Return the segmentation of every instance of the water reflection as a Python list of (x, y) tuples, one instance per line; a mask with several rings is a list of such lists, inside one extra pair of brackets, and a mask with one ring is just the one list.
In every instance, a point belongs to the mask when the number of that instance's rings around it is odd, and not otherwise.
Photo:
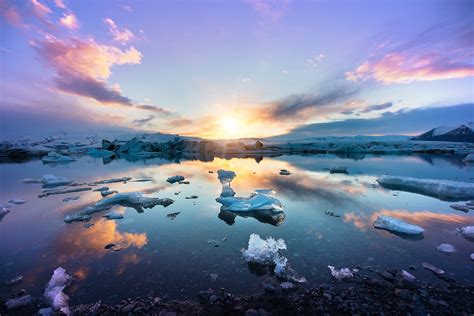
[(284, 222), (285, 218), (285, 213), (282, 211), (267, 210), (263, 210), (247, 212), (233, 212), (224, 210), (220, 210), (218, 217), (220, 219), (229, 225), (233, 225), (237, 216), (244, 218), (253, 218), (257, 220), (262, 223), (269, 224), (275, 226), (280, 226)]

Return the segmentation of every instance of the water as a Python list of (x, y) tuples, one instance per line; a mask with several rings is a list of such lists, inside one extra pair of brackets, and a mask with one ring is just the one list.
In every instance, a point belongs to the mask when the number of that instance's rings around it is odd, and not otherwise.
[[(172, 162), (158, 159), (135, 162), (116, 160), (104, 165), (102, 160), (85, 157), (65, 165), (45, 165), (40, 161), (17, 164), (1, 164), (1, 203), (16, 198), (26, 199), (28, 203), (13, 207), (0, 224), (0, 281), (22, 274), (25, 282), (20, 286), (36, 296), (40, 296), (54, 269), (60, 265), (76, 278), (70, 291), (72, 304), (94, 302), (100, 299), (107, 303), (118, 303), (122, 298), (152, 295), (171, 298), (193, 298), (200, 290), (224, 288), (234, 294), (258, 292), (264, 277), (250, 270), (241, 257), (241, 249), (246, 247), (251, 233), (285, 239), (288, 249), (284, 254), (297, 272), (307, 278), (308, 285), (332, 281), (327, 264), (338, 267), (373, 266), (407, 269), (412, 264), (419, 268), (411, 273), (421, 280), (443, 282), (421, 267), (421, 262), (428, 262), (446, 271), (451, 278), (463, 283), (474, 283), (473, 264), (468, 257), (474, 250), (474, 244), (460, 237), (456, 232), (457, 227), (474, 224), (474, 212), (466, 214), (449, 208), (451, 203), (420, 195), (402, 192), (387, 191), (372, 185), (380, 174), (446, 179), (474, 182), (474, 167), (464, 166), (458, 159), (442, 156), (372, 156), (345, 159), (330, 155), (316, 156), (286, 156), (264, 159), (258, 163), (255, 159), (215, 159), (211, 162), (191, 161)], [(124, 219), (107, 221), (98, 213), (93, 215), (94, 226), (88, 229), (81, 223), (66, 224), (63, 217), (99, 200), (99, 192), (81, 192), (38, 199), (39, 185), (18, 183), (22, 178), (39, 178), (44, 174), (52, 174), (83, 182), (127, 176), (135, 178), (153, 177), (154, 181), (111, 184), (109, 188), (120, 192), (139, 191), (150, 196), (173, 198), (176, 202), (167, 208), (157, 206), (140, 214), (133, 208), (117, 207), (113, 209), (124, 212)], [(254, 214), (244, 217), (220, 211), (220, 205), (215, 200), (222, 190), (216, 174), (217, 169), (233, 170), (238, 175), (231, 184), (238, 196), (246, 196), (256, 188), (273, 188), (285, 207), (284, 215), (277, 220), (265, 215)], [(378, 213), (390, 214), (426, 228), (424, 239), (408, 240), (371, 226)], [(452, 243), (458, 251), (450, 257), (435, 250), (440, 243)], [(191, 184), (169, 184), (164, 180), (176, 174), (183, 174)], [(331, 174), (325, 169), (333, 166), (347, 166), (350, 174)], [(104, 246), (112, 241), (125, 246), (122, 251), (105, 250)], [(79, 200), (63, 203), (63, 197), (81, 195)], [(290, 170), (291, 176), (278, 175), (280, 169)], [(173, 221), (166, 214), (180, 212)], [(333, 212), (341, 217), (327, 216), (326, 211)], [(184, 199), (196, 194), (199, 199)]]

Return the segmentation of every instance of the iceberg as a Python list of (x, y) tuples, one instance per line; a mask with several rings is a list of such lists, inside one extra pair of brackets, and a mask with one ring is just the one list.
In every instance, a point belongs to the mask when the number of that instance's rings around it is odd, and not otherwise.
[(385, 176), (385, 175), (378, 178), (377, 181), (382, 187), (393, 190), (397, 190), (421, 194), (437, 198), (443, 200), (466, 200), (474, 198), (474, 183), (461, 182), (457, 181), (433, 179), (423, 179), (408, 177)]
[(185, 180), (185, 177), (181, 175), (177, 175), (175, 176), (169, 177), (166, 181), (172, 184), (177, 182), (181, 182), (181, 181)]
[(465, 226), (458, 230), (461, 234), (461, 236), (469, 240), (470, 240), (474, 241), (474, 226)]
[(62, 176), (47, 175), (43, 175), (40, 180), (40, 183), (43, 183), (42, 187), (45, 188), (51, 188), (59, 186), (65, 186), (69, 185), (74, 182)]
[(222, 197), (232, 197), (235, 195), (235, 191), (231, 188), (230, 184), (233, 179), (234, 179), (236, 175), (235, 173), (236, 172), (223, 170), (222, 169), (217, 171), (218, 175), (218, 178), (222, 186), (222, 191), (220, 195)]
[(274, 197), (275, 191), (268, 189), (260, 189), (253, 192), (248, 198), (240, 197), (220, 197), (215, 200), (222, 204), (221, 210), (227, 211), (240, 212), (246, 212), (262, 210), (266, 210), (283, 211), (283, 206), (281, 202)]
[(354, 277), (354, 273), (348, 268), (346, 268), (336, 269), (334, 266), (328, 265), (329, 270), (330, 269), (332, 276), (338, 280), (350, 278)]
[(70, 285), (73, 279), (70, 275), (67, 274), (64, 268), (60, 267), (54, 270), (53, 274), (44, 291), (44, 296), (53, 308), (54, 310), (58, 310), (65, 314), (69, 315), (69, 308), (68, 306), (69, 296), (63, 292), (66, 287)]
[(424, 228), (411, 224), (407, 223), (399, 219), (388, 216), (383, 215), (379, 215), (373, 225), (375, 228), (384, 229), (393, 232), (402, 234), (413, 235), (418, 235), (424, 232)]
[(444, 243), (436, 247), (437, 250), (444, 253), (449, 255), (455, 252), (456, 250), (454, 246), (450, 244)]
[(75, 159), (68, 156), (65, 156), (58, 153), (54, 151), (50, 151), (47, 155), (42, 158), (42, 161), (45, 163), (65, 163), (75, 161)]

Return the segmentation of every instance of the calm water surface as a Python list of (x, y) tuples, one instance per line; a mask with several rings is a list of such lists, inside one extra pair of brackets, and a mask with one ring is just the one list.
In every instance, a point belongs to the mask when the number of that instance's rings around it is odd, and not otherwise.
[[(421, 268), (421, 262), (429, 262), (444, 270), (458, 282), (474, 284), (474, 265), (468, 257), (474, 250), (474, 244), (460, 237), (456, 232), (457, 227), (474, 224), (474, 211), (466, 214), (449, 208), (452, 203), (412, 193), (388, 191), (372, 185), (378, 176), (384, 174), (474, 182), (474, 167), (465, 166), (456, 159), (440, 156), (378, 157), (370, 156), (359, 159), (344, 159), (329, 155), (316, 156), (286, 156), (264, 159), (258, 163), (255, 159), (215, 159), (211, 162), (192, 161), (172, 162), (158, 159), (136, 162), (116, 160), (104, 165), (101, 159), (86, 157), (65, 165), (45, 165), (40, 161), (17, 164), (0, 164), (1, 188), (0, 204), (14, 198), (26, 199), (28, 203), (13, 207), (0, 223), (0, 281), (22, 274), (24, 278), (23, 288), (35, 295), (40, 296), (54, 269), (60, 265), (76, 278), (70, 291), (72, 304), (91, 302), (101, 299), (111, 304), (128, 297), (153, 295), (172, 298), (194, 297), (201, 290), (223, 287), (234, 294), (258, 291), (264, 277), (251, 272), (241, 257), (241, 249), (246, 247), (251, 233), (285, 239), (288, 249), (284, 254), (294, 269), (307, 278), (308, 284), (330, 282), (331, 278), (327, 265), (340, 267), (373, 266), (405, 268), (412, 264), (418, 267), (413, 273), (417, 278), (439, 282), (430, 272)], [(175, 203), (166, 208), (159, 205), (140, 214), (134, 208), (117, 207), (113, 209), (124, 213), (124, 220), (105, 220), (102, 213), (93, 214), (92, 228), (85, 228), (83, 223), (65, 224), (64, 216), (100, 200), (100, 193), (92, 191), (36, 198), (41, 189), (39, 185), (18, 183), (23, 178), (38, 178), (45, 174), (64, 176), (77, 182), (88, 182), (116, 177), (129, 176), (133, 178), (153, 177), (153, 181), (121, 183), (108, 185), (111, 189), (121, 192), (138, 191), (150, 196), (175, 199)], [(215, 199), (222, 189), (215, 172), (219, 169), (233, 170), (238, 175), (231, 184), (238, 196), (246, 196), (257, 188), (273, 188), (285, 207), (284, 214), (272, 217), (267, 214), (249, 214), (245, 217), (222, 211)], [(388, 214), (426, 228), (423, 240), (410, 240), (373, 228), (372, 224), (378, 214)], [(452, 243), (458, 251), (449, 257), (434, 248), (441, 243)], [(191, 184), (168, 184), (165, 179), (176, 174), (183, 174)], [(350, 174), (331, 174), (325, 169), (333, 166), (347, 166)], [(105, 250), (104, 246), (111, 242), (123, 244), (123, 251)], [(79, 194), (81, 199), (65, 203), (62, 198)], [(292, 173), (289, 177), (279, 175), (279, 169), (287, 169)], [(166, 214), (180, 212), (174, 220), (167, 219)], [(333, 212), (341, 217), (327, 216), (326, 211)], [(197, 194), (198, 199), (184, 199)]]

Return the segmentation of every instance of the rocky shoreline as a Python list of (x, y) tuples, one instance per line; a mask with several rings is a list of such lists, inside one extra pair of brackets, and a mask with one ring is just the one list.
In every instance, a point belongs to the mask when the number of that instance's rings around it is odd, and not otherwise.
[[(329, 284), (322, 284), (310, 287), (300, 286), (286, 289), (273, 277), (268, 277), (262, 281), (262, 292), (252, 295), (235, 296), (224, 289), (201, 291), (195, 299), (183, 300), (168, 300), (158, 297), (147, 297), (127, 298), (114, 305), (105, 304), (98, 302), (70, 307), (71, 315), (158, 315), (162, 316), (185, 315), (239, 315), (254, 316), (277, 315), (467, 315), (474, 315), (474, 286), (458, 284), (449, 279), (443, 279), (441, 283), (431, 283), (407, 279), (399, 269), (382, 270), (370, 267), (364, 267), (354, 277), (346, 280), (334, 280)], [(4, 304), (0, 307), (0, 315), (38, 315), (38, 310), (45, 306), (40, 300), (33, 300), (29, 305), (13, 310), (6, 310)], [(43, 315), (55, 315), (52, 310), (46, 308)]]

